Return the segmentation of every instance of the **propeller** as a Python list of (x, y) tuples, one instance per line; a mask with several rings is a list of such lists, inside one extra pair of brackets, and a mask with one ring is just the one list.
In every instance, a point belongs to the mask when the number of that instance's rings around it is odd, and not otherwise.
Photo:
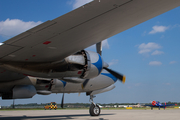
[(48, 91), (51, 91), (52, 86), (53, 82), (53, 79), (51, 79), (49, 86)]
[[(103, 69), (107, 70), (108, 72), (112, 74), (112, 75), (118, 79), (123, 83), (125, 83), (126, 77), (123, 75), (119, 73), (108, 68), (109, 65), (108, 64), (104, 62), (103, 65)], [(102, 42), (98, 42), (96, 45), (96, 49), (97, 53), (101, 55), (102, 53)], [(87, 84), (89, 80), (90, 79), (86, 79), (82, 84), (81, 86), (83, 90)]]
[(83, 90), (87, 84), (89, 80), (90, 79), (86, 79), (81, 85), (81, 86)]
[(105, 67), (102, 68), (108, 71), (108, 72), (112, 74), (112, 75), (118, 79), (123, 83), (125, 83), (126, 77), (123, 75), (117, 72)]
[(64, 92), (63, 94), (61, 104), (61, 108), (65, 107), (64, 106)]
[(100, 42), (96, 44), (96, 49), (97, 53), (101, 55), (102, 53), (102, 42)]

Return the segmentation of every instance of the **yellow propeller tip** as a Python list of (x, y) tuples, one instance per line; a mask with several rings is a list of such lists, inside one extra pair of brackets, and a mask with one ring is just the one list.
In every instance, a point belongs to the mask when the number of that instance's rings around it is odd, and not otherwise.
[(82, 83), (81, 86), (83, 90), (84, 88), (83, 84)]
[(124, 84), (126, 80), (126, 76), (123, 76), (122, 83)]

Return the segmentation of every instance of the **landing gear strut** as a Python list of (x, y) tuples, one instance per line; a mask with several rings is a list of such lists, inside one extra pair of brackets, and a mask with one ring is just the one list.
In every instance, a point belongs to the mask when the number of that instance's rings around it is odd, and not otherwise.
[(99, 116), (99, 115), (101, 111), (99, 105), (97, 105), (97, 104), (93, 102), (93, 98), (96, 96), (90, 95), (90, 100), (89, 100), (91, 103), (89, 110), (89, 112), (91, 116)]

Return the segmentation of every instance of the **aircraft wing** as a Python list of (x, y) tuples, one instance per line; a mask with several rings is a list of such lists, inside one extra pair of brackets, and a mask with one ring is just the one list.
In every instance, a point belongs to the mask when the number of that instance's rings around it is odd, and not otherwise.
[(167, 105), (163, 105), (166, 106), (177, 106), (177, 104), (165, 104)]
[[(166, 104), (161, 104), (160, 107), (172, 106), (176, 106), (176, 104), (168, 104), (164, 105)], [(155, 107), (159, 107), (159, 106), (147, 105), (141, 105), (144, 106)]]
[(153, 105), (141, 105), (144, 106), (155, 107)]
[(143, 22), (163, 13), (172, 9), (180, 5), (180, 0), (95, 0), (87, 4), (64, 15), (52, 20), (50, 20), (20, 34), (4, 42), (3, 41), (4, 45), (0, 45), (0, 63), (9, 62), (33, 63), (37, 63), (52, 62), (59, 61), (72, 54), (80, 50), (84, 49), (88, 47), (112, 36), (116, 34), (126, 30)]

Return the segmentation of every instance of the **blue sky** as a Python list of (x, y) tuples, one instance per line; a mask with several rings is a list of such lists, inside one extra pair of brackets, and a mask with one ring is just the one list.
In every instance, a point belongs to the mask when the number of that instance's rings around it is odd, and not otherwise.
[[(180, 49), (179, 44), (180, 46), (180, 7), (178, 7), (161, 15), (147, 21), (141, 24), (127, 30), (112, 37), (107, 39), (103, 44), (103, 54), (102, 54), (104, 61), (110, 64), (110, 68), (126, 75), (126, 83), (124, 84), (117, 82), (115, 84), (116, 88), (108, 92), (97, 95), (94, 101), (100, 103), (110, 103), (141, 102), (149, 102), (153, 100), (158, 100), (161, 102), (165, 102), (169, 101), (180, 102), (180, 82), (179, 78), (180, 70), (180, 55), (179, 53)], [(17, 0), (19, 1), (11, 0), (0, 0), (0, 43), (30, 28), (48, 20), (51, 20), (64, 14), (92, 0), (52, 0), (54, 1), (46, 0)], [(36, 95), (31, 99), (16, 100), (15, 102), (16, 104), (23, 103), (45, 103), (53, 101), (60, 103), (62, 94), (53, 94), (48, 96)], [(78, 94), (65, 94), (65, 103), (73, 103), (78, 102), (89, 103), (89, 98), (83, 92), (79, 97)], [(7, 105), (12, 104), (12, 100), (0, 100), (0, 105)], [(95, 47), (91, 47), (87, 49), (95, 51)]]

